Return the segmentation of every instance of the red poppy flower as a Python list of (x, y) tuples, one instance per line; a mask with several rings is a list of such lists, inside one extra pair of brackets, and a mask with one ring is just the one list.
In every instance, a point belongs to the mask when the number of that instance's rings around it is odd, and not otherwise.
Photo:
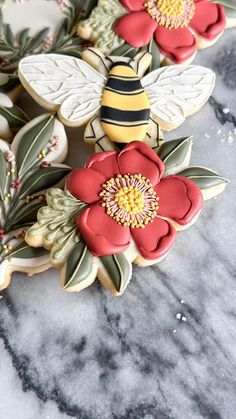
[(198, 46), (194, 34), (211, 42), (223, 32), (226, 24), (225, 11), (222, 5), (212, 3), (210, 0), (174, 0), (170, 1), (164, 0), (150, 0), (120, 0), (120, 2), (130, 13), (121, 17), (115, 22), (114, 27), (115, 33), (129, 44), (136, 48), (142, 47), (148, 44), (153, 36), (163, 55), (178, 63), (185, 61), (194, 55)]
[(145, 259), (158, 259), (162, 257), (169, 251), (173, 244), (176, 232), (171, 220), (183, 226), (188, 225), (198, 214), (202, 206), (202, 194), (196, 184), (184, 177), (178, 175), (163, 177), (165, 165), (151, 148), (142, 142), (134, 142), (127, 145), (121, 152), (109, 151), (95, 154), (89, 159), (84, 168), (74, 170), (67, 178), (66, 189), (78, 199), (88, 204), (77, 217), (77, 225), (90, 251), (97, 256), (101, 256), (122, 253), (129, 245), (132, 236), (140, 253)]

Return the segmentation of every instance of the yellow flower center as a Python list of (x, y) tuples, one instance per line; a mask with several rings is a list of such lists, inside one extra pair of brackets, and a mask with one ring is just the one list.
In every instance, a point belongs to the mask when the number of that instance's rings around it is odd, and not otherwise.
[(145, 200), (143, 195), (140, 191), (140, 190), (134, 187), (131, 186), (127, 187), (127, 186), (122, 188), (115, 193), (115, 201), (119, 207), (120, 208), (126, 211), (131, 215), (136, 214), (142, 211), (145, 205)]
[(150, 180), (139, 174), (125, 174), (110, 179), (103, 185), (103, 189), (100, 195), (102, 199), (102, 204), (106, 209), (106, 213), (119, 223), (126, 227), (139, 228), (144, 228), (148, 223), (153, 221), (157, 213), (158, 207), (158, 198), (151, 184)]
[(150, 16), (157, 21), (159, 25), (164, 26), (170, 29), (175, 29), (181, 27), (186, 27), (189, 23), (193, 16), (194, 16), (195, 8), (194, 0), (150, 0), (144, 4)]

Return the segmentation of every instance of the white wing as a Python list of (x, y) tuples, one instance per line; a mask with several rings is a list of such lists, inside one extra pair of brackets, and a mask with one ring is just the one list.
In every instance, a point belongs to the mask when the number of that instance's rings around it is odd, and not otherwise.
[(215, 82), (215, 75), (211, 70), (204, 67), (192, 65), (175, 65), (158, 69), (146, 75), (142, 80), (142, 84), (149, 98), (151, 110), (153, 116), (163, 129), (170, 130), (176, 128), (184, 121), (185, 117), (194, 113), (202, 107), (208, 99), (213, 90)]
[(19, 68), (19, 77), (24, 87), (39, 104), (47, 109), (58, 112), (60, 118), (66, 125), (75, 126), (81, 125), (86, 122), (97, 112), (100, 107), (100, 97), (106, 81), (106, 78), (81, 59), (64, 55), (54, 54), (43, 54), (41, 55), (35, 55), (27, 57), (20, 61)]

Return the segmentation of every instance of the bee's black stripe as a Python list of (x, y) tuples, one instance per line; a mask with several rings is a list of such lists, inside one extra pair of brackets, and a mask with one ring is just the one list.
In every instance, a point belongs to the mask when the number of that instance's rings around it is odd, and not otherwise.
[(150, 109), (144, 109), (136, 111), (121, 110), (106, 106), (102, 106), (101, 109), (101, 119), (107, 119), (115, 121), (126, 122), (133, 122), (144, 121), (149, 119), (150, 111)]
[(131, 92), (142, 89), (142, 87), (140, 81), (141, 80), (128, 80), (130, 81), (125, 80), (117, 79), (110, 76), (107, 81), (107, 82), (106, 86), (115, 90), (126, 92)]
[(106, 123), (110, 125), (113, 125), (122, 127), (131, 128), (139, 126), (143, 126), (148, 124), (148, 121), (138, 122), (140, 123), (127, 124), (120, 122), (122, 123), (118, 123), (109, 121), (102, 119), (101, 120), (100, 118), (101, 122)]
[(130, 80), (138, 80), (140, 79), (136, 76), (131, 76), (117, 75), (113, 74), (108, 77), (111, 77), (117, 79)]
[(138, 90), (140, 91), (130, 92), (123, 92), (109, 88), (106, 86), (104, 90), (106, 90), (110, 92), (112, 92), (119, 95), (126, 96), (132, 96), (136, 95), (143, 94), (143, 89)]

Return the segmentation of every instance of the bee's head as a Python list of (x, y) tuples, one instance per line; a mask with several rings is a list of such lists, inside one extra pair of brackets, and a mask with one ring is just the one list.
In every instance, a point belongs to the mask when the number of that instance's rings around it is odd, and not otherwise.
[(134, 70), (130, 64), (123, 61), (119, 61), (112, 64), (110, 68), (109, 75), (121, 76), (126, 77), (135, 77), (137, 76)]

